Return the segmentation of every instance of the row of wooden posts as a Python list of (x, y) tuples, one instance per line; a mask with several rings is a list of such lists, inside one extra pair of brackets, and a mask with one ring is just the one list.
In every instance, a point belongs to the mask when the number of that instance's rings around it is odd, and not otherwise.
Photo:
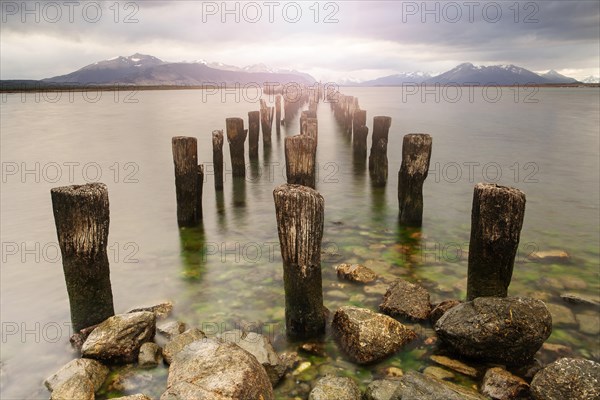
[[(316, 110), (319, 97), (315, 96), (309, 102), (309, 110), (301, 113), (301, 134), (285, 138), (287, 183), (276, 188), (273, 192), (284, 273), (286, 329), (289, 336), (307, 338), (321, 335), (325, 332), (326, 312), (323, 302), (321, 267), (321, 244), (324, 220), (324, 199), (315, 189), (314, 172), (318, 133)], [(51, 192), (55, 221), (69, 298), (73, 325), (75, 330), (94, 325), (114, 314), (107, 249), (109, 220), (108, 189), (102, 182), (84, 185), (54, 188)], [(469, 300), (481, 296), (506, 296), (511, 277), (524, 216), (525, 195), (516, 189), (490, 184), (478, 184), (474, 189), (468, 267), (467, 296)], [(422, 190), (431, 154), (431, 136), (423, 134), (411, 134), (404, 137), (399, 182), (400, 222), (406, 221), (419, 226), (422, 220), (423, 201)], [(178, 222), (180, 226), (196, 225), (202, 218), (202, 196), (203, 168), (197, 161), (197, 142), (195, 138), (174, 137), (172, 143), (175, 172)], [(247, 133), (240, 118), (227, 118), (226, 125), (234, 176), (245, 176), (244, 143)], [(358, 100), (343, 98), (339, 105), (334, 106), (334, 113), (342, 124), (349, 124), (355, 138), (366, 143), (366, 111), (358, 109)], [(387, 177), (387, 140), (392, 118), (375, 116), (370, 160), (375, 171), (385, 168)], [(265, 139), (265, 131), (269, 134), (274, 112), (261, 102), (260, 118), (265, 147), (271, 143)], [(213, 135), (213, 163), (223, 165), (223, 133), (217, 130)], [(252, 111), (249, 115), (251, 135), (254, 145), (258, 134), (257, 113)], [(216, 168), (215, 188), (222, 191), (222, 168), (220, 179)], [(349, 107), (355, 107), (349, 116)]]

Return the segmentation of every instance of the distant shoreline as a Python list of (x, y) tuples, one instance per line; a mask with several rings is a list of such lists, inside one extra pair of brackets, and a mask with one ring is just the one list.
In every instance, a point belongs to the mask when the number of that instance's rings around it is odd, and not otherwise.
[[(67, 92), (71, 91), (76, 92), (103, 91), (160, 90), (200, 90), (228, 89), (235, 88), (235, 86), (191, 85), (125, 85), (121, 84), (113, 85), (75, 85), (71, 86), (67, 85), (45, 84), (37, 82), (33, 83), (14, 83), (10, 84), (0, 81), (0, 93), (29, 93), (52, 92)], [(509, 85), (485, 84), (479, 85), (455, 84), (451, 83), (445, 84), (419, 84), (407, 83), (402, 85), (376, 85), (372, 86), (350, 85), (338, 85), (338, 87), (350, 88), (354, 87), (365, 88), (369, 87), (372, 88), (395, 87), (399, 88), (420, 86), (431, 87), (510, 87), (564, 88), (595, 88), (600, 87), (600, 83), (547, 84), (517, 84)], [(245, 88), (241, 85), (240, 89)]]

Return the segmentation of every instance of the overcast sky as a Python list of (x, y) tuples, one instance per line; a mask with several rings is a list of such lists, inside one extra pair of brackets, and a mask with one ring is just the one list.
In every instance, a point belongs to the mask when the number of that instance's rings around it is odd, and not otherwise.
[(177, 61), (202, 59), (240, 66), (261, 63), (277, 68), (291, 68), (306, 72), (324, 81), (352, 78), (364, 80), (407, 71), (443, 72), (463, 62), (486, 65), (513, 64), (535, 71), (555, 70), (578, 79), (600, 74), (600, 1), (462, 1), (381, 1), (286, 2), (278, 1), (235, 2), (168, 1), (27, 2), (27, 9), (22, 1), (2, 1), (2, 17), (0, 37), (0, 78), (5, 79), (39, 79), (68, 73), (94, 62), (120, 55), (149, 54), (167, 61)]

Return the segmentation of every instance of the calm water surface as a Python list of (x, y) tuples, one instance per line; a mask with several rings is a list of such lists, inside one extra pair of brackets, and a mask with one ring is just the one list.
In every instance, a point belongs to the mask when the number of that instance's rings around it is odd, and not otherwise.
[[(94, 103), (75, 92), (72, 100), (65, 94), (55, 102), (33, 96), (9, 95), (2, 99), (0, 120), (2, 169), (1, 214), (2, 265), (1, 270), (1, 399), (47, 399), (42, 380), (76, 356), (69, 346), (69, 308), (49, 196), (52, 187), (98, 180), (108, 184), (111, 216), (109, 250), (115, 308), (118, 313), (168, 300), (175, 304), (173, 317), (212, 332), (263, 324), (278, 350), (295, 350), (298, 344), (286, 342), (284, 331), (283, 286), (272, 190), (284, 181), (283, 137), (298, 133), (297, 117), (277, 136), (274, 129), (272, 151), (261, 153), (258, 163), (249, 163), (247, 180), (235, 181), (227, 173), (224, 194), (215, 194), (210, 164), (212, 160), (211, 131), (224, 128), (226, 117), (247, 117), (247, 111), (257, 110), (256, 93), (246, 91), (236, 98), (191, 91), (141, 91), (132, 96), (136, 104), (106, 92)], [(598, 89), (540, 89), (531, 104), (504, 87), (500, 100), (491, 104), (476, 90), (472, 103), (466, 93), (454, 104), (446, 95), (436, 102), (434, 97), (403, 96), (400, 88), (346, 88), (343, 93), (358, 96), (362, 108), (367, 110), (369, 129), (374, 115), (392, 116), (389, 143), (389, 181), (385, 190), (372, 190), (364, 163), (353, 159), (350, 140), (337, 125), (327, 103), (319, 106), (318, 190), (324, 196), (326, 210), (322, 268), (325, 305), (331, 310), (348, 303), (376, 309), (387, 284), (396, 276), (420, 282), (430, 290), (433, 302), (465, 296), (471, 201), (474, 183), (486, 180), (516, 187), (527, 193), (526, 215), (510, 295), (535, 296), (555, 306), (552, 312), (560, 314), (549, 342), (570, 345), (576, 355), (598, 359), (599, 312), (574, 308), (563, 303), (559, 294), (569, 291), (596, 297), (600, 289), (599, 254), (599, 154), (600, 98)], [(424, 186), (425, 213), (422, 231), (405, 231), (397, 226), (397, 172), (400, 166), (402, 135), (421, 132), (432, 134), (434, 142), (430, 174)], [(198, 137), (200, 162), (208, 163), (203, 201), (205, 218), (201, 229), (178, 230), (170, 137), (177, 135)], [(417, 343), (380, 364), (364, 368), (348, 363), (328, 334), (325, 340), (326, 357), (301, 355), (313, 365), (295, 379), (308, 384), (326, 372), (352, 376), (363, 386), (380, 375), (386, 366), (422, 370), (434, 349)], [(166, 385), (166, 369), (157, 369), (132, 379), (125, 370), (120, 384), (106, 384), (102, 397), (144, 392), (159, 398)], [(333, 267), (340, 262), (363, 262), (377, 272), (382, 279), (365, 288), (338, 281)], [(570, 263), (539, 263), (528, 260), (530, 254), (552, 250), (567, 251)], [(295, 389), (290, 378), (275, 390), (282, 399)], [(230, 169), (229, 152), (225, 143), (226, 168)], [(430, 325), (416, 328), (430, 333)]]

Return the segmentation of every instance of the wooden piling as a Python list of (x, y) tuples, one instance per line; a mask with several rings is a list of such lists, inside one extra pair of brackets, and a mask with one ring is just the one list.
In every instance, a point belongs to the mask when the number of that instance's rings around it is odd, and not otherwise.
[(319, 145), (318, 144), (318, 122), (317, 118), (307, 118), (306, 121), (306, 128), (305, 135), (314, 139), (315, 141), (315, 146)]
[(383, 116), (376, 116), (373, 120), (372, 146), (369, 158), (369, 170), (372, 184), (377, 187), (381, 187), (385, 186), (387, 182), (388, 170), (387, 147), (389, 129), (391, 125), (391, 117)]
[(249, 129), (248, 127), (249, 145), (249, 159), (253, 160), (258, 158), (259, 134), (260, 134), (260, 111), (253, 111), (249, 112), (248, 111)]
[(279, 136), (280, 133), (281, 127), (281, 104), (282, 96), (278, 94), (275, 98), (275, 114), (276, 128), (276, 132)]
[(322, 279), (320, 262), (324, 215), (324, 199), (317, 191), (306, 186), (283, 184), (273, 191), (284, 272), (285, 304), (285, 310), (287, 334), (295, 338), (309, 338), (324, 335), (326, 322), (326, 310), (323, 304)]
[(114, 315), (113, 299), (110, 278), (109, 262), (107, 252), (109, 225), (109, 203), (107, 186), (102, 183), (89, 183), (91, 184), (51, 188), (52, 205), (59, 244), (61, 251), (63, 268), (69, 299), (72, 324), (75, 331), (95, 325)]
[(284, 146), (285, 148), (286, 170), (287, 182), (290, 184), (297, 184), (315, 188), (316, 176), (316, 142), (312, 137), (305, 135), (295, 135), (297, 136), (286, 137)]
[(471, 222), (471, 231), (468, 262), (467, 300), (472, 300), (478, 297), (506, 297), (511, 279), (523, 221), (526, 201), (525, 194), (518, 189), (485, 183), (479, 183), (474, 188)]
[(215, 190), (219, 191), (223, 190), (223, 146), (224, 139), (222, 130), (216, 130), (212, 132), (213, 158), (214, 177), (215, 183)]
[(355, 110), (353, 116), (352, 128), (353, 130), (353, 140), (356, 133), (357, 129), (363, 126), (366, 126), (366, 119), (367, 117), (366, 110)]
[(188, 137), (178, 136), (172, 138), (172, 148), (175, 172), (175, 176), (177, 207), (177, 219), (180, 227), (190, 227), (198, 225), (202, 217), (202, 189), (203, 175), (201, 181), (199, 178), (200, 171), (197, 160), (197, 140), (193, 137)]
[(274, 111), (274, 107), (267, 107), (266, 103), (264, 99), (260, 99), (260, 108), (261, 124), (263, 136), (263, 142), (264, 146), (270, 146), (272, 142), (271, 140), (272, 124)]
[(363, 125), (354, 129), (353, 146), (353, 152), (356, 159), (362, 161), (366, 160), (367, 152), (367, 147), (368, 127)]
[(432, 149), (432, 139), (430, 135), (426, 134), (408, 134), (403, 137), (402, 158), (401, 166), (398, 175), (399, 220), (401, 224), (413, 226), (422, 226), (423, 202), (423, 184), (428, 174), (430, 160)]
[(233, 177), (245, 177), (245, 164), (244, 145), (247, 134), (247, 130), (244, 130), (244, 122), (242, 118), (226, 118), (227, 139), (229, 144), (232, 169), (232, 173)]

